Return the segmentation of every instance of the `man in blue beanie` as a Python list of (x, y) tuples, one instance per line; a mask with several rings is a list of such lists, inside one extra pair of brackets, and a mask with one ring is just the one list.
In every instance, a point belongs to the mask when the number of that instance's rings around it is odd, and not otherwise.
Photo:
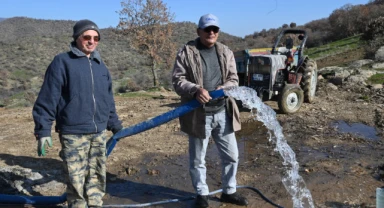
[(46, 145), (52, 146), (51, 127), (55, 120), (55, 130), (59, 135), (61, 146), (60, 156), (64, 162), (64, 167), (67, 183), (67, 199), (68, 207), (84, 208), (89, 207), (102, 207), (102, 199), (105, 194), (106, 182), (106, 130), (110, 130), (115, 134), (123, 127), (116, 113), (115, 105), (112, 88), (112, 77), (96, 49), (101, 38), (99, 29), (95, 23), (89, 20), (80, 20), (73, 26), (73, 36), (74, 40), (70, 45), (70, 51), (56, 55), (46, 71), (44, 81), (32, 112), (35, 124), (34, 132), (38, 143), (38, 156), (46, 156)]

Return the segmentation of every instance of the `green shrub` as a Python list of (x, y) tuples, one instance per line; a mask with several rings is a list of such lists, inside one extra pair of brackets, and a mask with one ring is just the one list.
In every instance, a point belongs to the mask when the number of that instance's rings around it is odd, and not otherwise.
[(363, 96), (359, 98), (367, 102), (370, 102), (371, 98), (367, 95), (363, 95)]
[(376, 74), (372, 76), (368, 79), (369, 82), (373, 84), (384, 84), (384, 74), (380, 73), (379, 73), (377, 74)]

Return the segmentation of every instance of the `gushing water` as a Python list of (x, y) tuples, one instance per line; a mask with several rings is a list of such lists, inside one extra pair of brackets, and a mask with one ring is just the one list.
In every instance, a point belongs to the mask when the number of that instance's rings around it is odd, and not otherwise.
[(292, 197), (294, 208), (308, 208), (306, 207), (314, 208), (312, 197), (310, 191), (306, 187), (306, 185), (302, 177), (298, 174), (299, 166), (295, 154), (286, 141), (282, 132), (282, 128), (276, 118), (276, 114), (273, 109), (263, 103), (257, 95), (256, 91), (247, 87), (236, 87), (224, 89), (225, 96), (226, 95), (242, 101), (244, 107), (251, 109), (256, 108), (257, 112), (254, 119), (262, 122), (272, 134), (270, 133), (269, 141), (275, 143), (276, 145), (275, 151), (278, 151), (284, 160), (283, 165), (287, 167), (286, 173), (283, 177), (282, 182), (289, 193)]

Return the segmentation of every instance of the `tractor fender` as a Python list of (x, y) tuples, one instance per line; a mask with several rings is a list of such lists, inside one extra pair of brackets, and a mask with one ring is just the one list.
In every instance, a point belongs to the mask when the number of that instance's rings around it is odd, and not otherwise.
[(299, 70), (298, 71), (299, 73), (303, 73), (304, 71), (303, 67), (301, 67), (304, 62), (305, 64), (306, 60), (307, 62), (309, 58), (308, 55), (303, 55), (303, 56), (300, 63), (298, 63), (297, 67)]

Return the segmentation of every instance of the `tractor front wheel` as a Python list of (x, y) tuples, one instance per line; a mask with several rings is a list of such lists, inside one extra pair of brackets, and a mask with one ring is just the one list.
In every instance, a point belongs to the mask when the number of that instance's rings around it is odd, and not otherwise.
[(297, 85), (288, 85), (284, 87), (284, 88), (278, 99), (278, 104), (279, 108), (283, 113), (288, 114), (294, 113), (299, 110), (304, 100), (304, 94), (302, 89)]

